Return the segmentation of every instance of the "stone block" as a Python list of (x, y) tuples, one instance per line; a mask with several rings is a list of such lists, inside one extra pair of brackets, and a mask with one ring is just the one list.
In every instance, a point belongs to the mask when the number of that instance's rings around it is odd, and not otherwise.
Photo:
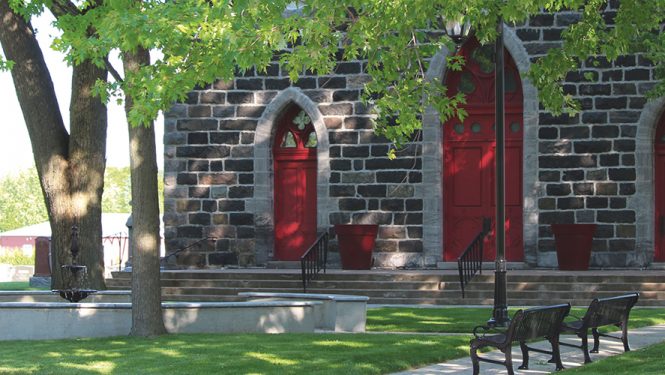
[(237, 177), (235, 173), (201, 173), (199, 176), (199, 184), (204, 185), (230, 185), (236, 183)]
[(230, 152), (230, 148), (226, 146), (186, 146), (182, 147), (177, 147), (176, 153), (176, 157), (183, 158), (213, 159), (219, 159), (224, 158), (229, 156)]
[(635, 181), (636, 177), (636, 170), (633, 168), (610, 168), (608, 172), (609, 172), (609, 179), (615, 181)]
[(635, 223), (636, 219), (635, 211), (631, 210), (599, 210), (597, 213), (597, 218), (598, 222), (605, 223), (624, 223), (628, 224)]
[(244, 92), (239, 91), (235, 92), (227, 92), (227, 102), (230, 104), (250, 104), (254, 103), (254, 92)]
[(597, 195), (616, 195), (618, 191), (618, 185), (615, 183), (611, 182), (608, 182), (604, 183), (596, 183), (596, 187), (595, 185)]
[(355, 101), (359, 100), (360, 96), (360, 94), (359, 90), (337, 90), (333, 92), (332, 98), (333, 102)]
[(574, 183), (573, 186), (573, 193), (576, 195), (593, 195), (594, 193), (594, 184), (592, 183)]
[(356, 193), (355, 188), (356, 190), (356, 185), (330, 185), (329, 189), (329, 193), (331, 197), (354, 197)]
[(177, 130), (182, 131), (204, 131), (217, 130), (218, 126), (218, 120), (214, 119), (183, 119), (177, 121)]
[(569, 195), (571, 192), (571, 188), (570, 184), (548, 184), (546, 188), (547, 194), (547, 195), (552, 196), (562, 196)]
[(189, 225), (187, 226), (179, 226), (177, 229), (177, 236), (183, 238), (199, 238), (199, 239), (203, 237), (203, 231), (201, 226), (195, 226)]
[(213, 117), (227, 119), (225, 118), (230, 118), (234, 117), (235, 113), (235, 106), (214, 105), (216, 106), (212, 106)]
[(627, 108), (627, 97), (595, 97), (594, 100), (595, 108), (599, 110), (608, 109), (623, 109)]
[(340, 144), (358, 144), (358, 133), (351, 131), (346, 132), (338, 131), (330, 133), (329, 137), (331, 145)]
[(223, 252), (216, 252), (208, 254), (208, 264), (211, 265), (217, 266), (238, 265), (238, 258), (235, 253), (228, 251)]
[(605, 140), (593, 140), (591, 141), (575, 141), (574, 144), (575, 153), (583, 154), (586, 153), (600, 153), (609, 152), (612, 148), (612, 142)]
[(333, 77), (328, 76), (324, 77), (318, 77), (318, 84), (320, 88), (335, 89), (343, 89), (347, 87), (346, 77), (335, 76)]
[(250, 213), (230, 213), (229, 217), (230, 219), (230, 224), (233, 225), (254, 225), (254, 215)]
[(218, 206), (218, 210), (224, 212), (228, 212), (237, 211), (241, 212), (245, 210), (245, 201), (238, 199), (221, 199), (217, 201)]

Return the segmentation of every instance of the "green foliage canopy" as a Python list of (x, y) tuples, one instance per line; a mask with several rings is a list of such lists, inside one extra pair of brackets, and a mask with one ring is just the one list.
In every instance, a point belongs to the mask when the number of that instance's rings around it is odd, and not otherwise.
[[(121, 91), (133, 97), (136, 103), (130, 114), (130, 123), (137, 125), (155, 118), (159, 110), (168, 109), (173, 102), (184, 99), (191, 87), (208, 85), (218, 79), (229, 81), (238, 73), (254, 67), (263, 72), (276, 55), (294, 82), (306, 70), (326, 75), (334, 70), (343, 45), (343, 59), (365, 59), (371, 80), (365, 87), (365, 96), (376, 113), (376, 131), (399, 144), (406, 142), (421, 125), (420, 117), (430, 106), (437, 110), (443, 121), (454, 116), (464, 118), (464, 95), (446, 96), (446, 87), (437, 80), (427, 80), (426, 73), (433, 56), (445, 46), (450, 50), (455, 47), (444, 33), (431, 31), (440, 27), (446, 20), (461, 19), (472, 25), (481, 43), (491, 42), (496, 36), (496, 24), (501, 19), (510, 24), (518, 24), (537, 13), (572, 10), (580, 12), (580, 20), (564, 32), (564, 44), (533, 64), (529, 77), (538, 89), (541, 102), (553, 113), (572, 113), (579, 109), (573, 97), (564, 94), (561, 85), (567, 72), (578, 69), (589, 56), (605, 55), (611, 60), (628, 53), (641, 53), (654, 63), (657, 82), (651, 93), (652, 97), (665, 94), (664, 72), (665, 36), (660, 33), (665, 16), (665, 0), (621, 0), (618, 13), (611, 10), (606, 0), (344, 0), (337, 1), (321, 0), (294, 1), (290, 0), (191, 0), (173, 1), (151, 0), (115, 0), (102, 2), (84, 2), (67, 17), (60, 17), (57, 25), (63, 32), (54, 47), (66, 52), (71, 64), (90, 59), (101, 65), (107, 64), (105, 57), (114, 49), (132, 51), (139, 47), (160, 51), (163, 55), (149, 66), (113, 82), (101, 82), (98, 89), (103, 96), (118, 95)], [(27, 14), (39, 13), (42, 5), (53, 0), (14, 1)], [(450, 69), (461, 69), (462, 59), (448, 57)]]
[(36, 170), (33, 168), (21, 172), (15, 175), (10, 175), (0, 180), (0, 232), (2, 232), (42, 222), (48, 219)]

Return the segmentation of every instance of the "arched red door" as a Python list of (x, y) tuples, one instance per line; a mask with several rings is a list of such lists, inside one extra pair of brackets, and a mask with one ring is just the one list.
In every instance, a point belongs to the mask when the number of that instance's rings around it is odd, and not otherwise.
[[(475, 38), (468, 41), (459, 51), (465, 58), (465, 67), (461, 72), (449, 72), (446, 82), (450, 95), (465, 92), (467, 103), (464, 107), (468, 114), (464, 121), (454, 118), (446, 122), (443, 129), (444, 141), (444, 260), (455, 261), (481, 229), (483, 216), (492, 219), (492, 231), (485, 244), (484, 259), (492, 261), (495, 257), (495, 237), (494, 233), (495, 211), (495, 100), (494, 45), (481, 46)], [(523, 260), (522, 213), (522, 180), (523, 98), (519, 73), (510, 55), (505, 50), (505, 118), (506, 130), (505, 134), (506, 228), (506, 260), (519, 261)]]
[(274, 177), (275, 259), (285, 261), (299, 260), (301, 256), (316, 239), (317, 221), (317, 211), (316, 207), (317, 197), (317, 161), (316, 154), (317, 140), (315, 131), (310, 119), (305, 112), (293, 104), (285, 112), (279, 121), (273, 145)]
[(655, 162), (655, 218), (656, 222), (655, 229), (655, 261), (665, 261), (665, 113), (661, 117), (656, 133), (654, 150)]

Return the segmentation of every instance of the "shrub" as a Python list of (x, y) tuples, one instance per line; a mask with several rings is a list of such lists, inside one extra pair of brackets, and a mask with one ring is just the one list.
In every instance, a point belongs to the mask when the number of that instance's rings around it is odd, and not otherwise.
[(21, 249), (17, 248), (18, 249), (11, 249), (7, 251), (0, 255), (0, 264), (8, 264), (16, 266), (19, 265), (34, 265), (35, 261), (34, 254), (26, 255)]

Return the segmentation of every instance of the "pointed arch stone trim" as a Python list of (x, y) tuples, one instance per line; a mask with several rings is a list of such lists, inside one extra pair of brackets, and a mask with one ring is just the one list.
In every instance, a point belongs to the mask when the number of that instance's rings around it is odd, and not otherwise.
[[(523, 152), (523, 223), (524, 261), (532, 266), (538, 263), (537, 243), (538, 239), (538, 216), (537, 201), (542, 194), (542, 188), (538, 183), (537, 176), (538, 106), (537, 91), (526, 75), (530, 67), (528, 53), (512, 28), (504, 25), (504, 45), (515, 62), (519, 72), (523, 91), (523, 119), (524, 123)], [(426, 263), (433, 258), (438, 262), (442, 260), (444, 215), (443, 214), (443, 150), (442, 146), (443, 134), (439, 113), (432, 108), (428, 108), (423, 117), (423, 187), (424, 215), (428, 220), (423, 229), (423, 254)], [(433, 59), (426, 75), (427, 79), (444, 81), (446, 72), (446, 57), (455, 53), (444, 47)]]
[(317, 219), (319, 228), (329, 229), (329, 206), (328, 187), (330, 176), (329, 138), (323, 117), (316, 104), (297, 87), (289, 87), (278, 94), (266, 107), (257, 125), (254, 142), (254, 195), (252, 201), (248, 201), (248, 211), (253, 213), (255, 218), (255, 238), (256, 260), (257, 264), (264, 264), (271, 259), (274, 249), (274, 214), (273, 205), (274, 193), (272, 149), (272, 142), (275, 132), (275, 122), (279, 116), (289, 104), (294, 103), (304, 110), (312, 121), (317, 137)]
[(628, 201), (628, 208), (634, 209), (636, 213), (636, 239), (634, 255), (634, 259), (626, 258), (626, 266), (645, 267), (652, 263), (654, 259), (655, 235), (656, 228), (654, 218), (655, 212), (654, 204), (655, 200), (654, 171), (654, 143), (658, 124), (661, 116), (665, 116), (665, 97), (648, 101), (641, 113), (637, 128), (635, 153), (636, 177), (636, 193)]

